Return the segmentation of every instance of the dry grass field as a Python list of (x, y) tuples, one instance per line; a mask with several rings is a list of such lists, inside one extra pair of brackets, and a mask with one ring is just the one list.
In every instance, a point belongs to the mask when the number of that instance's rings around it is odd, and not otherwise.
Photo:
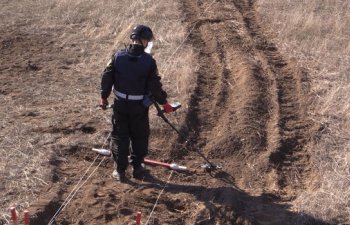
[(350, 112), (350, 2), (345, 0), (311, 0), (307, 1), (295, 0), (258, 0), (259, 11), (265, 24), (270, 27), (271, 33), (279, 47), (287, 56), (298, 61), (300, 66), (306, 68), (310, 76), (310, 85), (312, 96), (310, 103), (309, 116), (321, 126), (315, 140), (316, 144), (312, 151), (313, 163), (317, 168), (320, 180), (315, 190), (301, 194), (295, 202), (297, 210), (309, 213), (334, 223), (350, 223)]
[[(89, 177), (53, 224), (133, 224), (136, 211), (141, 211), (147, 224), (173, 224), (302, 225), (349, 224), (350, 212), (349, 170), (350, 156), (349, 70), (350, 60), (349, 28), (350, 4), (347, 0), (310, 0), (306, 2), (299, 0), (198, 0), (165, 1), (145, 0), (128, 1), (66, 0), (0, 0), (0, 164), (0, 224), (10, 223), (9, 207), (15, 205), (19, 211), (30, 208), (32, 216), (32, 224), (47, 224), (80, 179), (87, 178), (81, 174), (92, 164), (97, 171)], [(132, 179), (126, 184), (116, 183), (111, 177), (113, 163), (110, 159), (98, 157), (91, 151), (92, 147), (107, 147), (111, 112), (98, 110), (100, 75), (113, 52), (128, 43), (130, 30), (138, 23), (148, 24), (154, 31), (156, 39), (152, 54), (157, 61), (163, 84), (169, 95), (169, 100), (179, 100), (184, 106), (168, 118), (190, 139), (185, 143), (151, 110), (151, 129), (150, 158), (170, 162), (174, 162), (190, 167), (189, 173), (173, 173), (161, 168), (151, 168), (151, 176), (142, 180)], [(204, 160), (194, 153), (195, 148), (223, 168), (209, 173), (201, 168)]]

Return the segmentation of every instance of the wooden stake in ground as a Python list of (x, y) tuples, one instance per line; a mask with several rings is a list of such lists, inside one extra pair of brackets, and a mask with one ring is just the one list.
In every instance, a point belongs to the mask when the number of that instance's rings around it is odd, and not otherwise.
[(11, 207), (10, 209), (11, 213), (11, 217), (13, 225), (18, 225), (18, 219), (17, 212), (15, 207)]
[(24, 212), (24, 218), (23, 216), (24, 224), (25, 225), (29, 225), (30, 223), (30, 217), (29, 212), (30, 211), (26, 210)]
[(136, 225), (140, 225), (141, 223), (141, 212), (137, 212), (136, 219)]

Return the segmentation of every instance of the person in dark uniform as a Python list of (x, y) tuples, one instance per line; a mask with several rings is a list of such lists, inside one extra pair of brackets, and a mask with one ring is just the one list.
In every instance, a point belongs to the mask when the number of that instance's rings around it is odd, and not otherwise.
[(150, 131), (149, 124), (149, 118), (148, 97), (151, 95), (154, 100), (163, 106), (164, 111), (168, 113), (174, 110), (167, 101), (167, 94), (162, 88), (156, 62), (151, 55), (144, 51), (149, 42), (153, 40), (153, 32), (148, 26), (142, 25), (137, 25), (133, 30), (130, 36), (132, 43), (128, 48), (117, 51), (112, 57), (102, 75), (101, 84), (101, 108), (105, 110), (107, 105), (109, 104), (107, 99), (113, 90), (115, 96), (113, 110), (112, 121), (113, 129), (111, 135), (111, 148), (116, 167), (112, 174), (118, 181), (122, 181), (126, 178), (125, 174), (128, 164), (129, 149), (131, 149), (131, 156), (133, 168), (133, 176), (140, 179), (146, 172), (142, 165), (144, 158), (148, 153), (148, 143)]

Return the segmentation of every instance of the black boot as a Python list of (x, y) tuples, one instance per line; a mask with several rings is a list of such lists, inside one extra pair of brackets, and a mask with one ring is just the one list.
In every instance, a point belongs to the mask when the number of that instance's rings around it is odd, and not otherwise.
[(118, 172), (120, 171), (114, 170), (112, 174), (113, 178), (114, 178), (118, 181), (121, 182), (125, 182), (126, 180), (126, 176), (124, 171)]
[(146, 169), (141, 165), (139, 166), (134, 167), (133, 172), (133, 177), (137, 179), (141, 179), (145, 177), (145, 176), (149, 174), (149, 171)]

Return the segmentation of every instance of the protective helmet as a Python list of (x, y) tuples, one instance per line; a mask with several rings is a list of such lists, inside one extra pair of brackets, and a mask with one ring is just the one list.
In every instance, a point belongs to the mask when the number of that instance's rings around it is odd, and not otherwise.
[(135, 39), (137, 40), (144, 39), (148, 41), (150, 41), (154, 38), (152, 30), (148, 26), (142, 25), (136, 25), (138, 26), (134, 27), (132, 32), (130, 36), (131, 39)]

